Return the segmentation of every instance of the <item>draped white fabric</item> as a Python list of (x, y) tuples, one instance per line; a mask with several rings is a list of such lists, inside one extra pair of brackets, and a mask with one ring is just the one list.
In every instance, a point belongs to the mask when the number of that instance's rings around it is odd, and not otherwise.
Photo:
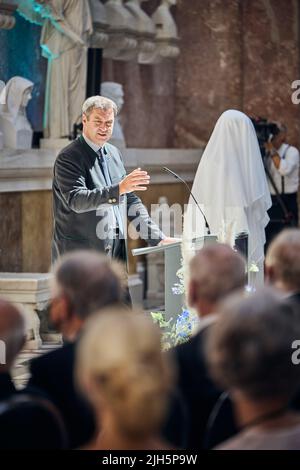
[(24, 96), (25, 91), (33, 89), (34, 83), (22, 77), (17, 76), (10, 79), (4, 87), (0, 95), (0, 105), (4, 105), (3, 111), (8, 112), (13, 119), (15, 121), (19, 111), (21, 107)]
[[(216, 124), (198, 167), (193, 186), (192, 191), (206, 216), (212, 233), (219, 234), (225, 227), (225, 232), (234, 228), (235, 235), (241, 232), (249, 232), (249, 264), (254, 263), (258, 266), (259, 272), (252, 283), (258, 285), (263, 281), (263, 269), (265, 234), (265, 228), (269, 220), (267, 210), (271, 205), (271, 200), (258, 142), (252, 122), (245, 114), (236, 110), (228, 110), (222, 114)], [(184, 235), (187, 240), (205, 234), (205, 227), (203, 219), (194, 201), (190, 198), (184, 221)]]

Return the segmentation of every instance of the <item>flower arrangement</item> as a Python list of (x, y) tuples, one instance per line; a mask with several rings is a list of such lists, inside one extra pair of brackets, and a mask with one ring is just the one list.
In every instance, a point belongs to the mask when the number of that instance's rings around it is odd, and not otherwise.
[[(196, 331), (200, 321), (196, 312), (183, 306), (181, 314), (174, 318), (170, 318), (167, 322), (164, 312), (151, 312), (152, 320), (159, 325), (162, 331), (162, 346), (165, 351), (179, 344), (186, 342)], [(195, 252), (188, 237), (184, 236), (182, 240), (182, 254), (181, 267), (177, 272), (178, 282), (174, 284), (172, 291), (174, 295), (184, 295), (189, 281), (189, 262)], [(216, 241), (228, 244), (234, 249), (236, 232), (235, 227), (235, 221), (227, 224), (223, 221), (222, 225)], [(252, 261), (248, 265), (248, 273), (258, 273), (260, 268)], [(256, 289), (251, 285), (247, 285), (244, 290), (248, 293), (252, 292)]]
[(198, 318), (194, 315), (187, 309), (183, 309), (182, 313), (177, 316), (177, 318), (172, 318), (166, 321), (164, 312), (151, 312), (151, 315), (154, 322), (158, 324), (162, 331), (162, 346), (163, 350), (167, 350), (179, 344), (181, 344), (187, 341), (193, 333), (196, 328), (198, 324)]

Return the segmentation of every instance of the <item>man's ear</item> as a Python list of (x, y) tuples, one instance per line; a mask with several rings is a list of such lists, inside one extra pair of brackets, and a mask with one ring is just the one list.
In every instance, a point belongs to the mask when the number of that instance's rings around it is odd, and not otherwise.
[(63, 295), (62, 295), (57, 299), (55, 299), (51, 306), (50, 311), (50, 317), (51, 321), (54, 326), (58, 327), (63, 324), (70, 317), (72, 312), (70, 311), (72, 310), (70, 302), (67, 296)]
[(189, 284), (188, 291), (188, 303), (190, 307), (194, 307), (197, 302), (197, 289), (196, 282), (192, 280), (191, 280)]
[(276, 279), (275, 270), (273, 266), (269, 266), (265, 265), (265, 274), (266, 280), (269, 284), (273, 284), (274, 283)]
[(82, 116), (82, 122), (84, 125), (87, 121), (87, 117), (85, 113), (83, 113)]

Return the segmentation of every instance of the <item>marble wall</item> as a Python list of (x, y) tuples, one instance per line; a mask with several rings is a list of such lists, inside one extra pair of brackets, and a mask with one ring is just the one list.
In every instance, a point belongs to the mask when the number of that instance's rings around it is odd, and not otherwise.
[(176, 95), (175, 142), (177, 146), (184, 147), (199, 146), (200, 142), (207, 140), (219, 115), (227, 108), (238, 108), (252, 115), (258, 115), (273, 120), (278, 120), (288, 123), (290, 142), (300, 146), (299, 121), (300, 107), (291, 103), (291, 82), (300, 78), (299, 7), (299, 0), (206, 0), (191, 2), (187, 0), (178, 0), (177, 9), (177, 18), (182, 50), (177, 62), (176, 73)]
[(300, 3), (296, 0), (246, 0), (243, 4), (244, 54), (243, 67), (243, 100), (245, 112), (266, 116), (271, 119), (285, 122), (288, 126), (290, 142), (300, 146), (300, 106), (292, 104), (291, 99), (292, 90), (291, 83), (295, 80), (300, 78), (300, 57), (299, 24)]
[(197, 147), (207, 140), (218, 117), (226, 108), (242, 108), (242, 95), (241, 91), (242, 83), (241, 58), (242, 49), (241, 38), (241, 2), (237, 0), (209, 0), (189, 2), (188, 8), (186, 0), (179, 0), (177, 6), (177, 20), (181, 42), (181, 53), (177, 61), (176, 74), (176, 115), (175, 119), (176, 133), (176, 146), (183, 147)]
[(50, 264), (50, 253), (52, 230), (52, 195), (50, 191), (33, 191), (31, 192), (5, 193), (0, 193), (0, 212), (1, 216), (0, 233), (0, 272), (48, 272)]
[[(180, 39), (181, 54), (177, 60), (152, 67), (128, 63), (103, 61), (103, 80), (114, 80), (123, 83), (126, 95), (126, 102), (123, 112), (124, 128), (129, 147), (198, 147), (207, 141), (215, 123), (221, 113), (228, 108), (237, 108), (247, 113), (285, 122), (289, 128), (290, 142), (300, 146), (300, 107), (291, 103), (291, 83), (300, 77), (299, 0), (178, 0), (174, 13), (177, 21)], [(150, 0), (148, 6), (150, 14), (157, 2)]]

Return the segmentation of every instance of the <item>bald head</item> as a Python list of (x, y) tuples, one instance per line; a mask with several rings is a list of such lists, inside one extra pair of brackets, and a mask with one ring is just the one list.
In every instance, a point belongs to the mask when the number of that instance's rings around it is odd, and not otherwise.
[[(5, 353), (5, 361), (0, 360), (0, 371), (9, 370), (25, 342), (25, 323), (24, 318), (17, 308), (6, 300), (0, 299), (0, 339), (2, 342), (3, 349), (0, 351)], [(1, 362), (5, 362), (5, 364), (1, 364)]]
[(244, 258), (240, 254), (236, 252), (229, 246), (224, 244), (217, 243), (205, 247), (198, 252), (191, 261), (190, 266), (190, 288), (189, 303), (197, 309), (197, 304), (201, 311), (201, 304), (210, 305), (212, 309), (221, 300), (228, 294), (235, 290), (243, 288), (246, 281), (246, 266)]
[(271, 243), (267, 252), (265, 261), (268, 280), (273, 284), (285, 291), (293, 291), (300, 292), (300, 230), (295, 228), (296, 229), (287, 229), (281, 232)]
[(72, 308), (72, 313), (83, 319), (91, 313), (104, 307), (121, 301), (122, 291), (120, 277), (117, 267), (105, 255), (89, 250), (82, 250), (69, 253), (62, 257), (54, 269), (56, 288), (61, 293), (67, 297), (69, 303)]

